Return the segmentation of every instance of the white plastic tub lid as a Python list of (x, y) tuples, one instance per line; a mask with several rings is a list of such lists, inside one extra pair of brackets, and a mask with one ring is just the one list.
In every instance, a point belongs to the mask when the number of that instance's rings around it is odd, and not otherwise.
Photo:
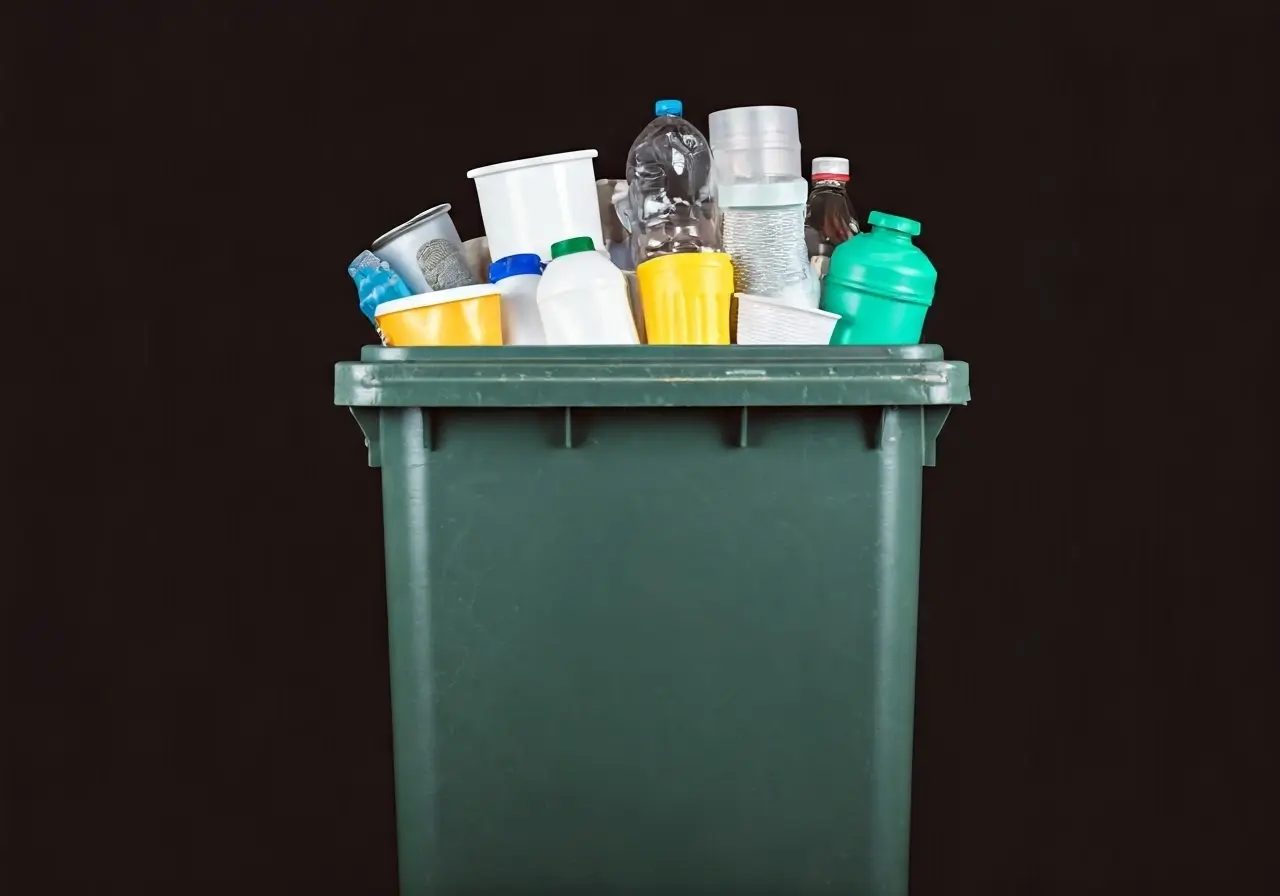
[(452, 302), (499, 294), (497, 287), (491, 284), (477, 284), (410, 296), (389, 301), (377, 305), (374, 310), (374, 317)]
[(470, 179), (475, 179), (518, 169), (565, 162), (597, 158), (598, 152), (594, 149), (587, 149), (560, 153), (498, 163), (468, 171), (466, 176)]

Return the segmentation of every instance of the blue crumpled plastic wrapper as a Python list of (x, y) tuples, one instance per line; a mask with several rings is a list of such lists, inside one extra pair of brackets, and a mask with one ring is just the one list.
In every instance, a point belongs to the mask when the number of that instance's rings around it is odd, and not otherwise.
[(357, 287), (360, 309), (376, 328), (375, 309), (379, 304), (413, 295), (412, 291), (392, 269), (389, 263), (379, 258), (366, 249), (349, 264), (348, 272)]

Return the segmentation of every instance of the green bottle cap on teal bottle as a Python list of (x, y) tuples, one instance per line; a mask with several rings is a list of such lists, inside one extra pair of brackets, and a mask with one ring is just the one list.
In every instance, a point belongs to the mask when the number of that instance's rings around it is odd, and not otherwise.
[(833, 253), (826, 279), (826, 288), (840, 286), (895, 299), (929, 305), (932, 301), (937, 278), (937, 271), (924, 252), (911, 241), (921, 232), (921, 224), (914, 220), (873, 210), (867, 218), (872, 229), (839, 245)]
[(921, 231), (920, 223), (911, 219), (878, 211), (872, 211), (868, 219), (868, 223), (876, 227), (884, 227), (904, 233), (910, 236), (918, 236)]

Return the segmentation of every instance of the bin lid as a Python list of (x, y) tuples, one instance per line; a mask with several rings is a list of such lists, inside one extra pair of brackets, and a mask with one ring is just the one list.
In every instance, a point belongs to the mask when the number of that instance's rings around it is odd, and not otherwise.
[(966, 404), (970, 397), (968, 364), (945, 359), (940, 345), (893, 346), (511, 346), (468, 348), (418, 348), (364, 347), (360, 361), (338, 363), (335, 375), (335, 405), (355, 407), (580, 407), (913, 406)]

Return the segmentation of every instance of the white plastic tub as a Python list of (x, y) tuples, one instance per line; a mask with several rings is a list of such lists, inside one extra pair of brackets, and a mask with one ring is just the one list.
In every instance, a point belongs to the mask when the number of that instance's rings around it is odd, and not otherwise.
[(572, 237), (586, 235), (592, 238), (597, 249), (605, 248), (602, 230), (593, 160), (598, 152), (593, 148), (501, 163), (471, 170), (466, 175), (475, 182), (490, 255), (494, 259), (526, 253), (537, 253), (545, 263), (550, 261), (550, 244)]
[(815, 308), (803, 308), (762, 297), (739, 293), (737, 297), (737, 345), (828, 345), (840, 315)]

